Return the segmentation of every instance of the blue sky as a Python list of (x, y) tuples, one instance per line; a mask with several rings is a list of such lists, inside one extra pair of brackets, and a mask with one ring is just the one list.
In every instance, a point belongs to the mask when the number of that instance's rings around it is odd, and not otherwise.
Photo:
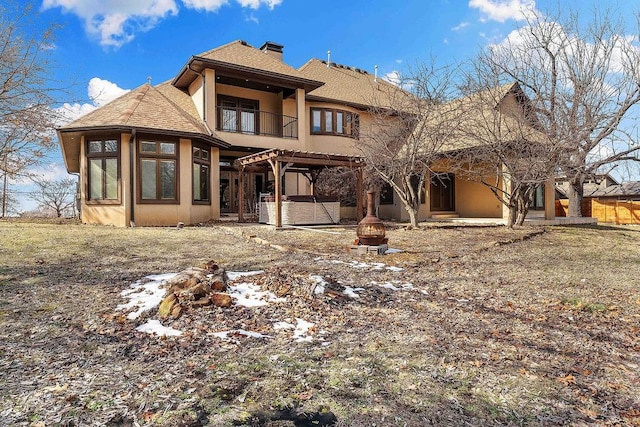
[[(523, 11), (533, 8), (543, 12), (558, 9), (557, 0), (328, 0), (322, 1), (300, 0), (36, 0), (40, 10), (36, 24), (43, 28), (53, 23), (61, 24), (51, 56), (54, 64), (53, 75), (62, 85), (71, 89), (59, 102), (66, 105), (70, 119), (89, 111), (121, 94), (146, 82), (149, 76), (155, 84), (173, 78), (191, 56), (240, 38), (257, 47), (267, 40), (284, 44), (284, 61), (297, 68), (313, 57), (325, 59), (330, 49), (332, 61), (372, 71), (377, 64), (381, 75), (391, 75), (407, 66), (434, 56), (443, 63), (463, 62), (489, 43), (500, 43), (522, 21)], [(636, 1), (615, 2), (583, 0), (566, 3), (585, 12), (607, 3), (626, 17), (638, 5)], [(65, 173), (59, 150), (54, 150), (38, 173), (54, 179), (63, 177)], [(21, 197), (24, 210), (33, 207)], [(12, 186), (19, 190), (19, 182)]]

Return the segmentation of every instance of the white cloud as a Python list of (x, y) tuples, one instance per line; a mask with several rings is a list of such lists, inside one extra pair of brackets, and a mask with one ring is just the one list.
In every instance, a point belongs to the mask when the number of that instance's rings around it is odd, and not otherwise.
[(184, 6), (191, 9), (200, 10), (211, 12), (215, 12), (222, 6), (228, 4), (228, 0), (181, 0)]
[(535, 0), (469, 0), (469, 7), (477, 9), (484, 15), (482, 21), (492, 20), (500, 22), (504, 22), (508, 20), (515, 20), (520, 21), (525, 19), (528, 13), (535, 10)]
[(146, 31), (154, 27), (160, 20), (168, 15), (176, 15), (179, 10), (174, 0), (139, 0), (133, 1), (111, 0), (43, 0), (43, 10), (59, 7), (66, 12), (75, 14), (83, 21), (86, 33), (92, 36), (98, 38), (101, 45), (117, 48), (132, 40), (137, 31)]
[(282, 0), (236, 0), (242, 7), (248, 7), (252, 9), (257, 9), (263, 4), (269, 8), (269, 10), (273, 10), (275, 6), (276, 6), (282, 3)]
[(400, 86), (402, 82), (402, 77), (400, 72), (396, 70), (387, 73), (381, 78), (384, 80), (397, 86)]
[(100, 107), (123, 95), (130, 90), (120, 88), (116, 84), (106, 80), (95, 77), (89, 81), (88, 88), (88, 94), (90, 98), (96, 106)]
[(58, 125), (63, 125), (73, 121), (123, 95), (130, 90), (120, 88), (114, 83), (94, 76), (88, 83), (87, 92), (92, 103), (72, 103), (65, 103), (57, 109), (61, 119)]
[[(57, 163), (50, 163), (29, 169), (29, 174), (34, 177), (39, 179), (53, 181), (68, 178), (69, 175), (63, 164)], [(32, 181), (27, 177), (20, 177), (11, 183), (20, 186), (32, 185)]]
[(462, 22), (456, 26), (452, 27), (452, 31), (459, 31), (470, 25), (469, 22)]
[[(214, 12), (221, 8), (221, 7), (229, 4), (229, 0), (181, 0), (185, 7), (197, 10), (202, 10), (210, 12)], [(275, 6), (281, 4), (283, 0), (235, 0), (242, 8), (259, 9), (262, 5), (266, 6), (269, 10), (273, 10)]]
[[(65, 12), (74, 14), (80, 18), (84, 24), (85, 30), (88, 35), (98, 39), (101, 46), (118, 48), (132, 40), (138, 32), (147, 31), (155, 27), (160, 21), (168, 16), (173, 16), (179, 14), (179, 7), (175, 0), (43, 0), (42, 6), (44, 10), (59, 7)], [(229, 4), (229, 0), (181, 0), (181, 4), (186, 8), (200, 11), (215, 12), (221, 7)], [(270, 10), (282, 3), (282, 0), (235, 0), (241, 7), (255, 10), (265, 5)]]
[(252, 22), (256, 24), (259, 24), (259, 20), (255, 15), (254, 13), (250, 13), (249, 15), (245, 17), (245, 20), (248, 22)]

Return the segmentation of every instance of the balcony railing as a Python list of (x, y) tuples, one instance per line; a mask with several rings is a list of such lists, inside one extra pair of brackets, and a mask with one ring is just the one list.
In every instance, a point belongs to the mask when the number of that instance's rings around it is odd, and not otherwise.
[(285, 115), (277, 114), (265, 111), (217, 106), (217, 116), (218, 120), (216, 130), (221, 131), (247, 134), (250, 135), (259, 135), (298, 139), (298, 131), (297, 118)]

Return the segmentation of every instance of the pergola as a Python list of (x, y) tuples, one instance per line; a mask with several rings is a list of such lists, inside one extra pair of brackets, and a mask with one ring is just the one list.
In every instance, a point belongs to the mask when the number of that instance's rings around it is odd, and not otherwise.
[(309, 171), (312, 194), (315, 195), (315, 184), (317, 177), (322, 169), (334, 167), (348, 167), (356, 170), (357, 182), (357, 198), (356, 213), (359, 221), (363, 215), (362, 195), (363, 189), (363, 181), (362, 168), (365, 164), (363, 158), (329, 153), (308, 152), (295, 150), (271, 149), (236, 159), (235, 164), (239, 172), (238, 199), (238, 218), (240, 222), (244, 221), (243, 202), (244, 195), (243, 193), (244, 175), (246, 171), (259, 172), (272, 171), (275, 178), (275, 204), (276, 228), (282, 227), (282, 179), (287, 169), (292, 168)]

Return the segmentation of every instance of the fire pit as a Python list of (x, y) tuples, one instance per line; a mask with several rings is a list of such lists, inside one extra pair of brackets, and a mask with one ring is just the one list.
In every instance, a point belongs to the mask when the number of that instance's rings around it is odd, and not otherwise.
[(359, 223), (356, 231), (357, 237), (350, 249), (365, 253), (373, 252), (383, 254), (387, 248), (387, 241), (385, 228), (383, 222), (375, 215), (375, 191), (367, 191), (367, 214)]

